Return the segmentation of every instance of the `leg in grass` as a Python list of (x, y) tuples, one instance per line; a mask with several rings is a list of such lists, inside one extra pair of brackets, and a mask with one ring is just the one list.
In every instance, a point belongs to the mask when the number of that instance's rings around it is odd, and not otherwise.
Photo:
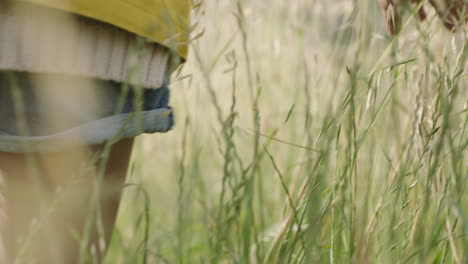
[[(23, 263), (30, 263), (31, 258), (40, 264), (45, 263), (78, 263), (80, 244), (83, 238), (84, 227), (89, 215), (90, 201), (94, 184), (97, 177), (96, 172), (100, 170), (92, 164), (96, 154), (102, 150), (104, 146), (93, 146), (69, 149), (54, 153), (38, 153), (28, 157), (21, 154), (4, 153), (0, 152), (0, 168), (2, 173), (4, 185), (2, 189), (4, 204), (3, 209), (6, 214), (2, 229), (3, 239), (10, 259), (26, 260)], [(129, 161), (133, 140), (129, 139), (116, 143), (111, 149), (99, 194), (103, 232), (104, 236), (99, 235), (96, 221), (92, 221), (89, 247), (94, 247), (94, 259), (101, 263), (104, 254), (99, 249), (108, 244), (118, 210), (121, 192), (124, 183)]]

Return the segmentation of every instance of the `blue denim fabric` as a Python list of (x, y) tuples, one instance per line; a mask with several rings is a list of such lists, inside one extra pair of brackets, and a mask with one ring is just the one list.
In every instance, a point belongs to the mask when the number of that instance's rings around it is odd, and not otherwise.
[[(99, 115), (92, 119), (78, 119), (77, 109), (86, 108), (86, 102), (76, 102), (71, 98), (66, 98), (67, 102), (63, 103), (64, 98), (59, 96), (50, 100), (51, 106), (43, 109), (35, 96), (36, 85), (27, 73), (13, 72), (6, 73), (0, 71), (0, 151), (18, 152), (33, 151), (52, 151), (60, 147), (75, 144), (100, 144), (110, 139), (129, 138), (144, 133), (166, 132), (173, 128), (174, 116), (169, 105), (170, 93), (167, 79), (159, 89), (144, 89), (138, 90), (133, 87), (124, 88), (121, 83), (110, 81), (95, 81), (103, 99), (99, 106)], [(13, 97), (13, 92), (11, 79), (12, 75), (21, 94), (24, 107), (23, 114), (25, 118), (28, 131), (26, 136), (20, 132)], [(48, 117), (53, 115), (75, 120), (62, 127), (48, 127), (46, 121)], [(137, 127), (134, 120), (140, 118), (143, 122)], [(21, 147), (25, 142), (31, 147), (27, 150)]]

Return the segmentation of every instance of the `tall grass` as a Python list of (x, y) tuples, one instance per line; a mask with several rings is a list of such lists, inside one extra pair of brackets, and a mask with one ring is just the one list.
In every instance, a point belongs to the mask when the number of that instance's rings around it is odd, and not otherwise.
[(407, 9), (403, 32), (394, 38), (388, 38), (375, 1), (359, 0), (349, 1), (341, 0), (289, 1), (273, 0), (269, 1), (205, 1), (198, 30), (205, 30), (204, 36), (191, 44), (191, 55), (183, 70), (173, 77), (172, 92), (178, 123), (174, 131), (166, 135), (145, 136), (139, 139), (133, 158), (133, 164), (108, 262), (115, 263), (462, 263), (468, 262), (468, 197), (466, 192), (468, 172), (468, 123), (467, 30), (454, 34), (446, 33), (434, 13), (426, 24), (415, 23), (414, 10)]

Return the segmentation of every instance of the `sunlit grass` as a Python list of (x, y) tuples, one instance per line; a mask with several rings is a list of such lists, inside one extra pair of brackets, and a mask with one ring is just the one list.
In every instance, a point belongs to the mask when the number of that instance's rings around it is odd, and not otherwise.
[(174, 131), (166, 135), (145, 136), (139, 139), (133, 158), (133, 165), (108, 263), (276, 263), (463, 263), (468, 261), (468, 200), (466, 194), (468, 171), (468, 125), (467, 32), (448, 34), (436, 19), (417, 25), (408, 9), (404, 31), (393, 39), (387, 37), (376, 4), (372, 1), (278, 1), (269, 1), (206, 1), (205, 14), (199, 18), (205, 35), (191, 44), (191, 55), (181, 74), (173, 77), (172, 92), (178, 123)]

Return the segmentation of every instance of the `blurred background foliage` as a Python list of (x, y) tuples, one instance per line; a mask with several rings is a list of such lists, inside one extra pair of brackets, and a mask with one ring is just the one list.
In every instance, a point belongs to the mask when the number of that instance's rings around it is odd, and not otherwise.
[(132, 166), (108, 263), (465, 263), (468, 259), (468, 207), (466, 191), (468, 174), (467, 89), (467, 29), (451, 34), (446, 31), (433, 13), (429, 13), (428, 22), (417, 24), (413, 9), (405, 9), (402, 33), (394, 38), (388, 37), (376, 1), (361, 0), (239, 1), (205, 1), (194, 15), (197, 25), (194, 36), (202, 32), (201, 38), (193, 41), (187, 64), (172, 75), (172, 100), (178, 118), (175, 130), (165, 135), (140, 136), (133, 154)]

